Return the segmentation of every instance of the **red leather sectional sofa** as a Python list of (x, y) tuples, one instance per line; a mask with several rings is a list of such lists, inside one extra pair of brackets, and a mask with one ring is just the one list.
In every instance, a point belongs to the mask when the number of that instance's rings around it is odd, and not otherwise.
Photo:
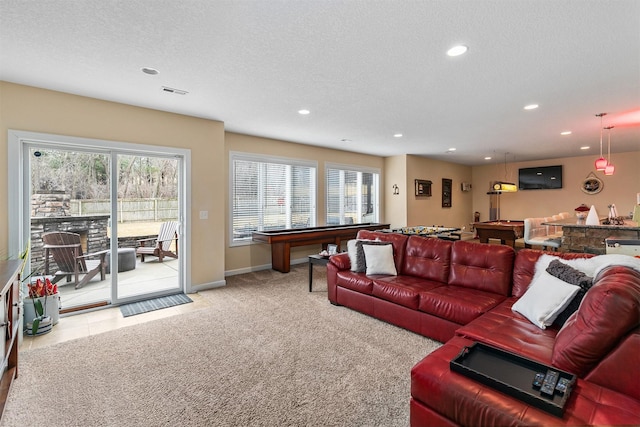
[[(347, 254), (332, 256), (328, 265), (328, 298), (334, 305), (343, 305), (444, 343), (442, 347), (427, 356), (411, 370), (410, 422), (412, 426), (559, 425), (640, 425), (640, 272), (628, 267), (617, 266), (604, 269), (594, 279), (594, 285), (586, 294), (577, 312), (572, 315), (561, 329), (554, 326), (541, 329), (510, 308), (526, 291), (533, 277), (536, 263), (543, 251), (524, 248), (516, 253), (511, 247), (462, 241), (453, 242), (425, 237), (366, 231), (360, 231), (358, 239), (378, 239), (392, 243), (397, 276), (368, 276), (350, 271), (350, 260)], [(565, 406), (563, 418), (559, 418), (451, 370), (448, 363), (473, 342), (481, 342), (577, 375), (578, 379)], [(552, 253), (564, 259), (587, 258), (588, 254)]]

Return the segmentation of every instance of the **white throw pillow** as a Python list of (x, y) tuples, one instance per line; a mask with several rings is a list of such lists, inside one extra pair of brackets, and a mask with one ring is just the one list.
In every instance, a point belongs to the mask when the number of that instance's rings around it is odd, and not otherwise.
[(512, 310), (521, 314), (537, 326), (544, 330), (547, 326), (552, 325), (557, 316), (566, 308), (581, 288), (578, 286), (572, 285), (557, 278), (543, 270), (536, 272), (535, 276), (525, 294), (512, 306)]
[(397, 271), (395, 265), (393, 255), (393, 248), (392, 244), (378, 245), (370, 245), (365, 243), (362, 247), (364, 251), (366, 260), (366, 275), (397, 275)]

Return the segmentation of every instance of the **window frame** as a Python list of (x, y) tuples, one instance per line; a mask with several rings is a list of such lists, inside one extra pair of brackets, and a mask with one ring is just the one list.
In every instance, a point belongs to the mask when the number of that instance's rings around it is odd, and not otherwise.
[(288, 166), (307, 167), (313, 169), (311, 176), (313, 180), (314, 187), (310, 199), (310, 222), (309, 226), (314, 226), (317, 222), (317, 199), (318, 177), (318, 162), (310, 160), (277, 156), (273, 156), (253, 153), (229, 151), (229, 177), (228, 200), (229, 205), (228, 240), (230, 247), (244, 246), (254, 244), (251, 238), (246, 238), (235, 240), (233, 236), (234, 234), (234, 210), (235, 162), (240, 161), (253, 162), (267, 164), (276, 164)]
[[(325, 224), (328, 224), (329, 214), (329, 169), (340, 170), (345, 172), (368, 173), (374, 174), (375, 184), (375, 191), (372, 195), (374, 199), (373, 204), (373, 216), (372, 223), (379, 223), (381, 214), (380, 209), (381, 180), (382, 180), (381, 170), (378, 168), (349, 164), (333, 163), (326, 162), (324, 170), (325, 174)], [(363, 209), (362, 202), (362, 193), (359, 193), (357, 199), (359, 202), (358, 210), (360, 218)], [(358, 187), (360, 192), (362, 179), (360, 174), (358, 181)], [(340, 223), (342, 224), (345, 218), (340, 218)]]

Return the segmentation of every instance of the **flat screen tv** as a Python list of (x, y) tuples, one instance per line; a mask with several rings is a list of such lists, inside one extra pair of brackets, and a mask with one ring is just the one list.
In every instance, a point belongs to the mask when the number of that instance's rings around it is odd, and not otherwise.
[(522, 190), (547, 189), (558, 189), (562, 188), (562, 165), (558, 165), (556, 166), (551, 166), (527, 168), (523, 168), (519, 169), (519, 189)]

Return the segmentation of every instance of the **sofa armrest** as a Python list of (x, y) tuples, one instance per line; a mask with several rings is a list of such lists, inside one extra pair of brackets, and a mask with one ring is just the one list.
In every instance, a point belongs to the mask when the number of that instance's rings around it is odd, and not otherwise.
[(338, 271), (339, 270), (348, 270), (351, 268), (350, 259), (347, 253), (345, 252), (346, 253), (341, 253), (334, 255), (329, 258), (330, 263), (335, 265)]

